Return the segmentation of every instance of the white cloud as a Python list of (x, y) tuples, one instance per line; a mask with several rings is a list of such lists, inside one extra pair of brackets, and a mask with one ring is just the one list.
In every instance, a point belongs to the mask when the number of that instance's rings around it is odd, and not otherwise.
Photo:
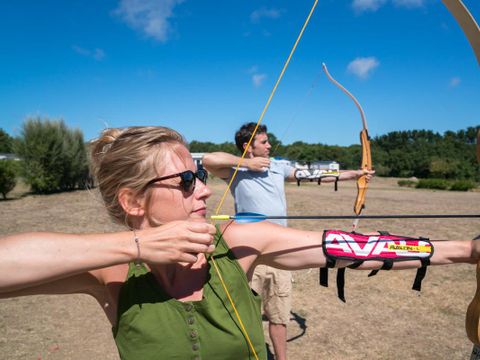
[(250, 20), (255, 23), (258, 23), (263, 18), (277, 19), (281, 16), (282, 10), (277, 9), (273, 8), (269, 9), (265, 7), (262, 7), (252, 12), (250, 16)]
[(266, 79), (267, 77), (267, 75), (263, 73), (257, 73), (252, 75), (252, 81), (255, 87), (260, 87)]
[(461, 81), (462, 80), (458, 77), (455, 77), (451, 78), (449, 83), (450, 85), (450, 87), (456, 87), (460, 85)]
[(367, 57), (365, 58), (357, 58), (348, 64), (347, 71), (353, 74), (362, 79), (368, 78), (372, 71), (380, 65), (379, 61), (374, 57)]
[(169, 19), (173, 17), (173, 10), (175, 6), (183, 2), (185, 0), (121, 0), (119, 6), (113, 13), (118, 16), (128, 25), (132, 28), (143, 32), (146, 36), (151, 37), (160, 42), (166, 42), (171, 31)]
[(252, 82), (255, 87), (260, 87), (266, 79), (267, 77), (268, 76), (264, 73), (260, 73), (258, 65), (254, 65), (247, 69), (247, 73), (251, 76)]
[(354, 0), (352, 3), (352, 7), (356, 13), (360, 13), (366, 11), (370, 11), (374, 12), (378, 10), (379, 8), (385, 4), (387, 0)]
[(81, 47), (77, 45), (73, 45), (72, 48), (76, 53), (86, 57), (96, 59), (94, 60), (100, 61), (104, 59), (105, 57), (105, 53), (103, 49), (96, 48), (92, 50), (84, 48)]
[(416, 8), (423, 7), (425, 2), (424, 0), (393, 0), (393, 4), (399, 7), (414, 8)]
[(90, 51), (81, 47), (77, 46), (78, 45), (73, 45), (72, 48), (75, 52), (79, 54), (84, 56), (88, 56), (90, 55)]
[[(377, 11), (380, 7), (384, 6), (390, 0), (352, 0), (352, 7), (357, 14), (368, 11), (373, 12)], [(425, 0), (391, 0), (392, 4), (398, 7), (411, 8), (409, 9), (423, 7), (425, 4)]]
[(142, 78), (149, 80), (152, 80), (156, 78), (157, 76), (158, 75), (156, 70), (149, 68), (142, 68), (144, 69), (140, 69), (137, 71), (137, 75)]
[(100, 61), (105, 57), (105, 53), (102, 49), (96, 48), (93, 53), (93, 57), (95, 60)]

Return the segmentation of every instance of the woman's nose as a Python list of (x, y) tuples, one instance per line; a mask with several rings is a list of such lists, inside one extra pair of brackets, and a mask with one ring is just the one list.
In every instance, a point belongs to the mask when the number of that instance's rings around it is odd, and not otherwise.
[(211, 196), (212, 192), (210, 188), (205, 184), (201, 181), (197, 181), (196, 185), (195, 190), (196, 193), (198, 198), (207, 198)]

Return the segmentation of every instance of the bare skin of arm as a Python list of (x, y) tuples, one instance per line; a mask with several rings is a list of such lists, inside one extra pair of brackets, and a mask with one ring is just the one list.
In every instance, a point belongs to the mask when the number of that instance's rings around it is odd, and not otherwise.
[[(118, 233), (77, 235), (49, 233), (27, 233), (8, 236), (0, 239), (0, 271), (4, 274), (10, 274), (0, 278), (0, 296), (7, 297), (38, 294), (75, 293), (84, 293), (98, 290), (99, 286), (104, 285), (103, 273), (95, 270), (128, 263), (137, 259), (137, 250), (132, 231)], [(212, 243), (215, 229), (211, 224), (197, 222), (175, 221), (159, 227), (136, 231), (140, 241), (140, 260), (152, 264), (167, 264), (180, 262), (193, 263), (197, 260), (196, 253), (211, 253), (214, 249)]]
[[(233, 223), (226, 226), (224, 237), (247, 274), (250, 275), (256, 265), (263, 264), (287, 270), (295, 270), (322, 267), (326, 265), (326, 260), (321, 246), (322, 242), (322, 232), (314, 232), (282, 227), (278, 225), (266, 222), (246, 224), (241, 225)], [(476, 263), (479, 253), (480, 242), (468, 240), (462, 241), (434, 241), (434, 253), (431, 259), (431, 265), (443, 265), (457, 263)], [(422, 264), (417, 260), (395, 262), (393, 268), (400, 269), (418, 268)], [(363, 270), (379, 269), (383, 263), (379, 261), (366, 261), (356, 269)], [(352, 263), (348, 261), (337, 261), (337, 267), (345, 267)]]
[[(370, 171), (366, 170), (359, 170), (341, 170), (338, 179), (339, 181), (352, 180), (357, 180), (361, 176), (365, 174), (367, 175), (367, 183), (374, 177), (375, 172), (374, 170)], [(295, 169), (294, 168), (285, 181), (292, 182), (296, 182), (297, 180), (295, 176)], [(322, 178), (322, 183), (334, 182), (337, 178), (333, 177), (326, 177)]]
[[(224, 152), (214, 152), (204, 155), (202, 162), (203, 166), (212, 174), (223, 179), (230, 177), (232, 167), (235, 167), (240, 161), (240, 157)], [(270, 161), (268, 158), (260, 157), (250, 157), (252, 158), (245, 157), (240, 165), (249, 169), (249, 170), (261, 172), (270, 165)]]

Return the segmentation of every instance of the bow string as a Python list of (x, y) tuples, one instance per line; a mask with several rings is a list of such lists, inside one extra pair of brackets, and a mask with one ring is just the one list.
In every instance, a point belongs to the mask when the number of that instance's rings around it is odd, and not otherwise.
[[(261, 123), (265, 114), (278, 87), (302, 36), (313, 14), (319, 0), (315, 0), (307, 17), (295, 42), (277, 80), (263, 109), (250, 138), (238, 163), (235, 168), (227, 187), (224, 192), (217, 206), (216, 205), (215, 215), (219, 214), (229, 191), (241, 165)], [(219, 269), (215, 261), (213, 256), (211, 256), (212, 262), (213, 265), (231, 305), (242, 332), (248, 343), (251, 351), (256, 360), (259, 359), (256, 351), (254, 347), (237, 309)]]

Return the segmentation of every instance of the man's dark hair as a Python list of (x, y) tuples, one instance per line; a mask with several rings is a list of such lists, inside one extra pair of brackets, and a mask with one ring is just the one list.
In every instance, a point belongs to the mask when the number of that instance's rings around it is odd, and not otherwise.
[[(250, 122), (241, 126), (239, 130), (236, 132), (235, 137), (235, 142), (237, 147), (240, 151), (242, 153), (244, 152), (243, 145), (244, 143), (248, 143), (257, 124), (254, 122)], [(259, 125), (258, 129), (257, 130), (256, 135), (258, 134), (267, 133), (267, 126), (265, 125)]]

